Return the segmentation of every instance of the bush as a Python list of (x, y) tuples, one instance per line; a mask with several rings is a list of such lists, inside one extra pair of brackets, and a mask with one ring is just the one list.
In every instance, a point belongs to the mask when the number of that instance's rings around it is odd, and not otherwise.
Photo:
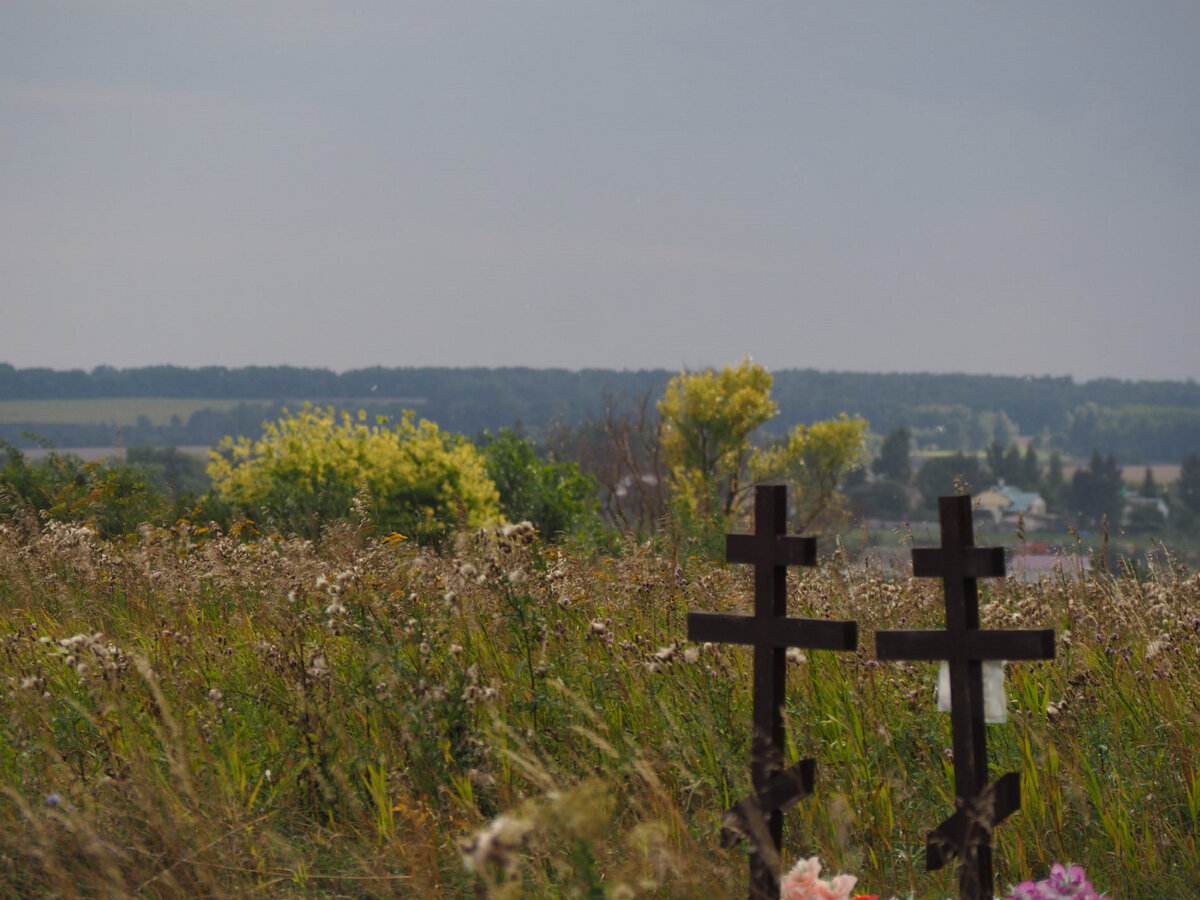
[(173, 446), (157, 446), (141, 445), (128, 447), (125, 454), (125, 463), (142, 471), (149, 486), (172, 499), (181, 498), (190, 495), (201, 496), (211, 488), (211, 481), (206, 472), (206, 463), (202, 457), (184, 452)]
[(511, 522), (530, 521), (547, 540), (553, 541), (564, 535), (571, 535), (598, 512), (598, 484), (595, 478), (583, 475), (575, 463), (543, 462), (537, 455), (532, 445), (511, 429), (505, 428), (487, 442), (483, 450), (488, 474), (499, 491), (501, 514)]
[(302, 411), (264, 425), (264, 435), (258, 440), (224, 438), (208, 467), (216, 494), (250, 517), (289, 533), (316, 538), (324, 525), (357, 512), (363, 520), (385, 532), (401, 532), (424, 543), (437, 543), (456, 528), (479, 527), (499, 517), (499, 497), (480, 453), (467, 439), (440, 431), (437, 425), (424, 419), (414, 425), (411, 411), (395, 424), (381, 416), (370, 426), (363, 411), (354, 420), (349, 413), (305, 405)]
[(31, 463), (20, 449), (4, 443), (5, 459), (0, 474), (0, 515), (31, 514), (39, 519), (85, 525), (104, 537), (118, 537), (133, 533), (141, 523), (163, 523), (178, 518), (190, 498), (170, 498), (152, 484), (142, 466), (123, 463), (86, 462), (74, 454), (52, 452)]

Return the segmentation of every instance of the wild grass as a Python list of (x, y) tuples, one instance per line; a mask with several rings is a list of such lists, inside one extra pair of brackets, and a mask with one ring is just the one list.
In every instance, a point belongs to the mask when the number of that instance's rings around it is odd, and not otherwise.
[[(545, 545), (526, 527), (467, 535), (441, 554), (341, 526), (319, 543), (219, 534), (183, 525), (111, 544), (70, 526), (9, 522), (0, 532), (0, 895), (27, 897), (740, 897), (746, 893), (746, 850), (719, 847), (720, 812), (748, 792), (749, 651), (685, 642), (687, 610), (749, 610), (751, 573), (688, 556), (676, 546), (629, 543), (612, 558)], [(1141, 566), (1137, 578), (1098, 573), (1081, 583), (1062, 575), (1031, 585), (999, 580), (984, 587), (985, 617), (991, 626), (1056, 628), (1060, 653), (1054, 661), (1009, 666), (1010, 722), (988, 727), (993, 773), (1022, 772), (1022, 809), (996, 831), (997, 883), (1044, 876), (1053, 861), (1079, 861), (1097, 886), (1115, 897), (1193, 898), (1200, 892), (1200, 658), (1200, 578), (1170, 564)], [(790, 575), (791, 614), (858, 619), (862, 643), (856, 653), (811, 652), (789, 664), (788, 755), (817, 757), (817, 791), (786, 814), (786, 854), (820, 855), (828, 871), (851, 871), (870, 893), (938, 899), (954, 895), (954, 872), (924, 872), (923, 835), (952, 811), (949, 721), (932, 704), (933, 664), (877, 664), (871, 641), (875, 629), (942, 625), (939, 585), (863, 568), (839, 550), (817, 568)]]

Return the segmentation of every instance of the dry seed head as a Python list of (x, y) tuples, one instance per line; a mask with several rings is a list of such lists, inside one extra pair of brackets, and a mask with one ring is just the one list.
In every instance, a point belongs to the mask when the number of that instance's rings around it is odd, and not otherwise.
[(671, 662), (677, 651), (677, 643), (672, 645), (660, 648), (654, 654), (655, 660), (664, 663)]
[(460, 843), (464, 863), (469, 871), (484, 871), (493, 866), (500, 868), (510, 876), (515, 873), (520, 863), (519, 852), (527, 836), (533, 829), (533, 823), (501, 814), (486, 828)]

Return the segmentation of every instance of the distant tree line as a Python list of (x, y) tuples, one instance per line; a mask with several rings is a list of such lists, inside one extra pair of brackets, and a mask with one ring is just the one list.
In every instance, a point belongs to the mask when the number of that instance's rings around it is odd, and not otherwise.
[[(561, 425), (573, 427), (603, 418), (615, 407), (632, 409), (648, 397), (659, 397), (675, 373), (663, 369), (634, 371), (512, 368), (370, 368), (338, 373), (325, 369), (289, 367), (197, 368), (162, 366), (121, 369), (105, 366), (90, 370), (19, 369), (0, 363), (0, 400), (165, 397), (245, 400), (232, 410), (207, 409), (166, 425), (142, 421), (135, 425), (11, 423), (0, 426), (0, 438), (21, 444), (21, 431), (32, 431), (60, 447), (121, 444), (210, 445), (226, 435), (254, 435), (262, 422), (279, 416), (282, 407), (308, 401), (348, 406), (395, 418), (409, 409), (453, 432), (474, 436), (518, 426), (540, 436)], [(784, 370), (775, 372), (772, 396), (780, 413), (762, 429), (779, 438), (795, 425), (828, 420), (844, 413), (866, 419), (877, 435), (906, 426), (916, 447), (952, 452), (981, 452), (996, 440), (1006, 447), (1017, 433), (1036, 436), (1041, 446), (1084, 458), (1098, 448), (1127, 462), (1175, 462), (1200, 447), (1200, 385), (1194, 382), (1095, 380), (1076, 384), (1071, 378), (924, 374), (880, 374)]]
[[(121, 443), (209, 444), (227, 435), (255, 435), (263, 422), (278, 417), (282, 406), (298, 407), (303, 401), (348, 407), (397, 418), (408, 409), (450, 431), (475, 436), (520, 424), (538, 432), (555, 422), (578, 423), (603, 412), (607, 397), (658, 396), (673, 374), (664, 370), (629, 371), (510, 368), (370, 368), (338, 374), (328, 370), (285, 367), (208, 368), (191, 369), (169, 366), (119, 370), (103, 366), (88, 373), (81, 370), (17, 369), (0, 363), (0, 399), (79, 399), (159, 397), (247, 400), (233, 410), (201, 410), (183, 421), (161, 426), (146, 422), (120, 428)], [(118, 429), (110, 425), (57, 426), (31, 422), (0, 425), (0, 438), (18, 442), (21, 431), (34, 431), (61, 447), (114, 444)]]
[[(231, 410), (204, 409), (161, 426), (143, 417), (118, 435), (128, 452), (103, 463), (86, 463), (66, 451), (30, 456), (0, 434), (0, 518), (84, 522), (108, 535), (126, 535), (143, 522), (195, 518), (233, 528), (242, 519), (310, 537), (348, 515), (384, 533), (397, 532), (434, 544), (460, 528), (502, 517), (511, 522), (530, 520), (545, 536), (668, 533), (706, 553), (718, 553), (753, 484), (782, 478), (792, 486), (790, 515), (796, 530), (835, 531), (853, 520), (905, 521), (933, 515), (938, 495), (1001, 486), (1040, 496), (1017, 497), (1043, 524), (1173, 535), (1200, 533), (1200, 444), (1188, 430), (1200, 409), (1136, 404), (1109, 408), (1091, 400), (1068, 414), (1062, 431), (1017, 441), (1021, 426), (1008, 409), (974, 409), (961, 403), (908, 405), (906, 424), (870, 434), (867, 419), (840, 411), (815, 422), (785, 420), (772, 375), (747, 358), (740, 366), (679, 373), (655, 389), (659, 373), (561, 372), (558, 385), (537, 369), (442, 370), (452, 387), (418, 369), (419, 380), (403, 381), (391, 370), (371, 370), (372, 378), (344, 389), (368, 392), (323, 406), (292, 401), (240, 402)], [(1083, 441), (1145, 440), (1147, 433), (1184, 447), (1181, 478), (1160, 489), (1148, 465), (1139, 491), (1124, 483), (1116, 452), (1093, 445), (1065, 477), (1063, 446)], [(94, 445), (112, 445), (113, 425), (78, 427)], [(175, 449), (183, 443), (219, 447), (208, 463)], [(965, 395), (932, 392), (918, 400), (961, 401)], [(861, 383), (881, 386), (910, 376), (880, 376)], [(858, 403), (889, 421), (871, 396)], [(429, 396), (397, 396), (417, 385)], [(436, 425), (438, 409), (455, 427)], [(1157, 454), (1144, 444), (1143, 461)]]
[(965, 491), (976, 494), (992, 486), (1038, 495), (1046, 507), (1035, 514), (1042, 524), (1050, 522), (1096, 530), (1121, 528), (1137, 534), (1162, 534), (1170, 530), (1175, 537), (1194, 535), (1200, 528), (1200, 452), (1192, 451), (1183, 456), (1178, 481), (1159, 486), (1149, 465), (1139, 485), (1127, 484), (1114, 454), (1093, 450), (1087, 462), (1076, 467), (1069, 479), (1065, 477), (1061, 450), (1040, 453), (1032, 441), (1022, 448), (1015, 442), (1005, 445), (997, 438), (980, 454), (959, 452), (927, 456), (919, 462), (913, 458), (912, 429), (902, 426), (887, 433), (869, 466), (847, 474), (845, 486), (852, 512), (861, 519), (899, 520), (934, 516), (938, 496)]

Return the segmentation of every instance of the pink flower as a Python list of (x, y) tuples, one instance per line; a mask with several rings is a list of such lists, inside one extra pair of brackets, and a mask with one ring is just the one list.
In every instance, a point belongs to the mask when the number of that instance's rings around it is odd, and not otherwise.
[(821, 867), (818, 857), (813, 857), (799, 860), (790, 872), (785, 875), (781, 881), (781, 900), (850, 900), (850, 893), (857, 881), (856, 876), (846, 875), (838, 875), (828, 882), (819, 878)]
[(798, 860), (793, 869), (784, 876), (781, 882), (781, 900), (807, 900), (819, 879), (821, 865), (817, 857), (813, 857), (806, 860), (802, 859)]
[(1025, 881), (1011, 888), (1006, 900), (1109, 900), (1109, 898), (1100, 896), (1087, 879), (1083, 868), (1078, 865), (1065, 866), (1056, 862), (1052, 866), (1050, 876), (1039, 882)]
[(1064, 866), (1058, 862), (1052, 865), (1050, 876), (1043, 883), (1043, 895), (1049, 900), (1099, 900), (1099, 896), (1086, 877), (1083, 868), (1077, 865)]

